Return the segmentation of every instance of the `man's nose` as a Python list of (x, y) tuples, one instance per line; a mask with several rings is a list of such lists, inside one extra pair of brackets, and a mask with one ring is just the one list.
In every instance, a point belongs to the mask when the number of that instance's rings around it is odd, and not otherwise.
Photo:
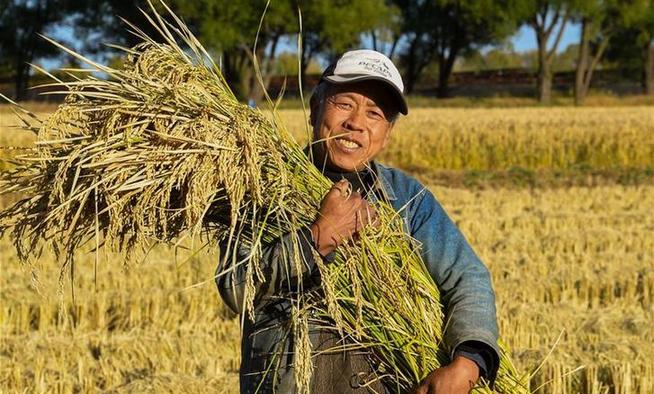
[(346, 120), (345, 126), (348, 130), (357, 131), (361, 131), (365, 130), (367, 120), (365, 116), (365, 110), (358, 108), (352, 111), (351, 111), (349, 116)]

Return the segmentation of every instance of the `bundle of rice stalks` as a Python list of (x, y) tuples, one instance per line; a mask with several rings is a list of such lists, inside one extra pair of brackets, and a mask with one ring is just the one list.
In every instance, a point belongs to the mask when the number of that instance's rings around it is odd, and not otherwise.
[[(107, 74), (108, 80), (90, 76), (70, 82), (55, 81), (66, 102), (44, 121), (25, 111), (25, 127), (37, 132), (36, 148), (18, 159), (17, 166), (0, 178), (1, 193), (20, 193), (24, 198), (0, 214), (0, 232), (10, 231), (22, 261), (37, 257), (45, 246), (53, 249), (63, 261), (62, 273), (73, 272), (74, 253), (86, 243), (124, 254), (127, 259), (159, 242), (172, 243), (195, 236), (210, 244), (221, 241), (248, 246), (252, 253), (242, 263), (248, 268), (244, 307), (251, 314), (254, 308), (255, 283), (266, 280), (260, 266), (262, 245), (314, 222), (322, 197), (332, 184), (317, 170), (275, 115), (272, 120), (259, 111), (239, 103), (205, 50), (180, 19), (163, 4), (173, 22), (165, 21), (153, 8), (148, 19), (161, 35), (162, 42), (154, 41), (135, 26), (129, 26), (144, 42), (132, 49), (122, 48), (128, 56), (121, 70), (104, 67), (65, 48), (61, 48), (90, 66), (90, 70)], [(335, 330), (352, 339), (357, 346), (373, 349), (374, 362), (385, 374), (383, 379), (399, 391), (407, 391), (447, 360), (439, 349), (443, 318), (437, 288), (426, 270), (416, 246), (404, 231), (402, 218), (385, 202), (378, 202), (379, 227), (361, 232), (359, 239), (339, 247), (335, 264), (326, 265), (318, 258), (324, 296), (300, 289), (295, 301), (293, 332), (296, 338), (296, 381), (302, 390), (307, 390), (311, 372), (307, 316), (323, 316)], [(507, 357), (502, 357), (495, 391), (510, 393), (527, 391)], [(303, 262), (299, 256), (289, 256), (289, 262), (300, 272)], [(481, 384), (479, 392), (491, 391)]]

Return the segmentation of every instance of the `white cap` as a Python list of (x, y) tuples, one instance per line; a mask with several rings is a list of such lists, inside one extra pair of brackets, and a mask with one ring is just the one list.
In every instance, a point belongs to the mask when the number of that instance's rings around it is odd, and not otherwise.
[(404, 86), (400, 73), (390, 59), (382, 53), (372, 50), (361, 49), (363, 50), (355, 50), (344, 53), (337, 62), (329, 66), (321, 76), (321, 81), (324, 80), (337, 84), (347, 83), (368, 80), (378, 80), (387, 84), (391, 89), (397, 98), (400, 107), (399, 112), (405, 115), (409, 112), (404, 94)]

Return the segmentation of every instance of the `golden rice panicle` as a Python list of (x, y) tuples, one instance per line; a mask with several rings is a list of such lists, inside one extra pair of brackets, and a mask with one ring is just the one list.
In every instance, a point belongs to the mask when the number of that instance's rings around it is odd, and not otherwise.
[[(65, 257), (65, 267), (72, 267), (74, 253), (85, 244), (101, 246), (129, 257), (146, 251), (154, 242), (172, 243), (188, 237), (205, 237), (207, 242), (226, 241), (225, 262), (245, 265), (245, 310), (253, 317), (256, 287), (264, 280), (261, 264), (263, 243), (290, 233), (315, 220), (320, 200), (331, 185), (303, 153), (298, 144), (276, 120), (270, 121), (262, 113), (237, 102), (216, 66), (185, 25), (170, 12), (173, 22), (166, 22), (154, 10), (152, 17), (146, 15), (165, 40), (162, 44), (142, 34), (143, 43), (126, 51), (130, 55), (124, 70), (106, 68), (60, 46), (64, 50), (112, 78), (105, 80), (89, 77), (71, 82), (57, 82), (67, 95), (66, 102), (40, 127), (38, 148), (26, 156), (15, 171), (2, 175), (2, 182), (26, 197), (0, 215), (0, 232), (12, 229), (15, 243), (22, 259), (39, 252), (39, 245), (48, 244)], [(374, 362), (393, 386), (407, 391), (444, 361), (441, 343), (443, 320), (438, 291), (418, 253), (419, 246), (404, 231), (402, 217), (384, 202), (378, 202), (380, 229), (362, 232), (357, 244), (348, 243), (337, 250), (336, 264), (319, 265), (328, 294), (327, 304), (322, 296), (300, 287), (293, 296), (296, 381), (301, 391), (307, 391), (312, 371), (308, 324), (309, 313), (316, 316), (354, 341), (353, 347), (372, 348)], [(251, 252), (239, 262), (235, 246), (248, 246)], [(288, 258), (297, 271), (302, 265), (298, 250)], [(291, 242), (298, 246), (297, 234)], [(234, 274), (229, 269), (218, 274)]]

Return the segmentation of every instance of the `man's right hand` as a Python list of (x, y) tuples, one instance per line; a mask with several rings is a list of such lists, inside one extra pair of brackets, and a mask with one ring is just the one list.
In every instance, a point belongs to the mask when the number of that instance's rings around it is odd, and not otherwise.
[(341, 180), (333, 185), (332, 189), (328, 192), (322, 200), (318, 218), (311, 226), (313, 238), (319, 253), (324, 257), (346, 240), (356, 235), (361, 228), (368, 224), (374, 223), (376, 219), (376, 213), (373, 207), (358, 192), (350, 190), (350, 183), (346, 180)]

